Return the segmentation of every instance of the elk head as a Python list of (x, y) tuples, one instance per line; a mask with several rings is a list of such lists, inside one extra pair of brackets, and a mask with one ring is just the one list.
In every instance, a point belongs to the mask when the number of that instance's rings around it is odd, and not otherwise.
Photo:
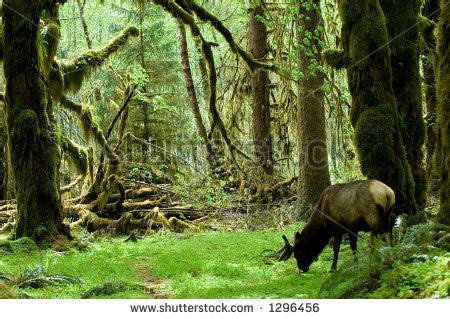
[(294, 235), (294, 245), (292, 246), (289, 242), (288, 238), (284, 234), (282, 237), (285, 243), (285, 245), (277, 252), (282, 254), (279, 258), (279, 261), (287, 261), (294, 253), (294, 257), (297, 263), (298, 269), (304, 272), (308, 271), (311, 264), (313, 258), (311, 258), (309, 252), (305, 249), (301, 249), (303, 248), (300, 242), (301, 242), (302, 235), (297, 231)]

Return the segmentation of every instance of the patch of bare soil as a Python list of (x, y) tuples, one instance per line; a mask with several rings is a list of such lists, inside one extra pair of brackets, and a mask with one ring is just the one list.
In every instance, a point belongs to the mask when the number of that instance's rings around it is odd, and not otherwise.
[(143, 282), (144, 287), (146, 291), (152, 299), (170, 299), (171, 295), (167, 289), (167, 282), (156, 277), (154, 275), (147, 266), (142, 265), (135, 268), (138, 275)]

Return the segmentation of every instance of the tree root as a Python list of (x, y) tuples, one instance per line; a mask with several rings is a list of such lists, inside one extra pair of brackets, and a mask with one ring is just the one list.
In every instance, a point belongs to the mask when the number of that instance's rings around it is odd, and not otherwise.
[(134, 215), (130, 212), (124, 213), (119, 219), (115, 220), (100, 217), (96, 214), (84, 208), (80, 207), (76, 212), (72, 211), (72, 215), (78, 215), (79, 219), (71, 224), (71, 227), (84, 226), (89, 232), (104, 231), (111, 232), (118, 235), (127, 235), (137, 231), (149, 234), (159, 230), (163, 229), (175, 232), (182, 232), (189, 230), (197, 232), (203, 229), (209, 220), (208, 216), (204, 216), (198, 219), (191, 221), (184, 221), (174, 217), (166, 218), (163, 213), (160, 212), (158, 208), (154, 208), (153, 210)]

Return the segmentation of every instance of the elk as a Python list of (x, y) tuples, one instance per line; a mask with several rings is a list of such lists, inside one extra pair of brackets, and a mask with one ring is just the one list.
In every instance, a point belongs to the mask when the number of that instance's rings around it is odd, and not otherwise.
[(300, 271), (307, 272), (311, 264), (319, 255), (332, 237), (334, 237), (333, 247), (334, 253), (331, 271), (336, 271), (338, 256), (343, 235), (347, 233), (349, 237), (350, 246), (354, 254), (356, 254), (357, 244), (357, 235), (359, 231), (370, 232), (375, 236), (385, 233), (391, 234), (393, 225), (391, 216), (395, 200), (395, 193), (390, 187), (377, 180), (361, 180), (348, 183), (329, 186), (324, 190), (307, 223), (301, 232), (296, 232), (294, 236), (294, 245), (292, 246), (285, 235), (281, 236), (286, 244), (277, 252), (281, 254), (279, 261), (287, 261), (293, 253)]

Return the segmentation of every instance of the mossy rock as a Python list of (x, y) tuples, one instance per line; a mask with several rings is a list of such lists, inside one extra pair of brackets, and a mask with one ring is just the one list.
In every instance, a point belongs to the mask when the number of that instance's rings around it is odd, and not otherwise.
[(14, 241), (10, 240), (1, 240), (0, 243), (0, 250), (5, 252), (12, 253), (20, 254), (23, 253), (28, 253), (33, 252), (39, 250), (39, 249), (35, 242), (31, 239), (27, 237), (23, 237)]

